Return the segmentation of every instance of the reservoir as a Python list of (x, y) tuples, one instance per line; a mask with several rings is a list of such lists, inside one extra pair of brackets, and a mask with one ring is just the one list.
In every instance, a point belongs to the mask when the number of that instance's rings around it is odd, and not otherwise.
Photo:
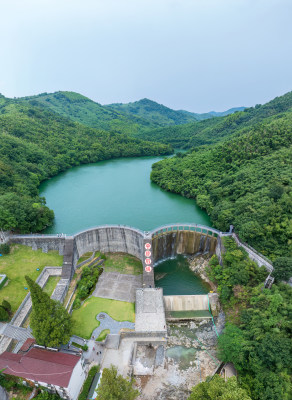
[(177, 222), (186, 223), (190, 222), (211, 226), (209, 216), (197, 206), (195, 200), (185, 198), (179, 195), (164, 191), (150, 180), (151, 165), (165, 157), (136, 157), (134, 158), (124, 158), (111, 160), (75, 167), (42, 183), (40, 187), (40, 195), (45, 197), (48, 205), (55, 213), (54, 225), (46, 229), (45, 233), (60, 233), (73, 234), (90, 227), (105, 224), (116, 224), (127, 225), (147, 231), (164, 224)]

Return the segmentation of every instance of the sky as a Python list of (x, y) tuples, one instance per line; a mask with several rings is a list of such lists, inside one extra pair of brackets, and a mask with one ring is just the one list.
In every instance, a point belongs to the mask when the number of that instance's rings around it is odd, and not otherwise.
[(292, 89), (292, 0), (0, 0), (0, 93), (8, 97), (18, 97), (62, 90), (78, 92), (102, 104), (118, 102), (124, 103), (148, 98), (175, 109), (183, 109), (195, 112), (222, 111), (232, 107), (262, 104)]

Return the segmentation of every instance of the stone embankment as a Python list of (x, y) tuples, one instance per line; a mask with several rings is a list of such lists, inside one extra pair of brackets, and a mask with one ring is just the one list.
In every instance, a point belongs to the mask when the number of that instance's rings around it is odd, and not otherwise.
[(188, 257), (189, 267), (193, 272), (199, 276), (205, 282), (209, 285), (212, 291), (216, 291), (216, 286), (208, 277), (206, 272), (206, 268), (207, 268), (209, 264), (210, 258), (208, 255), (202, 256), (194, 256), (196, 255)]

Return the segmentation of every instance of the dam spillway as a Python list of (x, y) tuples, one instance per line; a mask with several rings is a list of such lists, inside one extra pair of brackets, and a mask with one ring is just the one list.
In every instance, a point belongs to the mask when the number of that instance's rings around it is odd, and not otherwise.
[(189, 231), (175, 231), (171, 232), (165, 232), (157, 235), (152, 238), (153, 251), (153, 255), (154, 263), (160, 260), (169, 258), (174, 257), (179, 254), (189, 255), (198, 254), (214, 254), (216, 250), (217, 241), (217, 237), (213, 236), (209, 236), (205, 234), (199, 232)]

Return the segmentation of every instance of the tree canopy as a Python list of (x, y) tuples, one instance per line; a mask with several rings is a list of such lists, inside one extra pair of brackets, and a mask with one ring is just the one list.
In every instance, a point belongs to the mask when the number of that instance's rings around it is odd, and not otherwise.
[(50, 299), (49, 295), (42, 291), (39, 285), (26, 275), (26, 280), (29, 287), (32, 301), (32, 310), (30, 320), (30, 325), (37, 344), (49, 347), (57, 347), (61, 344), (67, 343), (69, 341), (71, 332), (71, 317), (64, 308), (60, 302)]
[(117, 368), (113, 366), (109, 368), (105, 368), (103, 369), (101, 381), (98, 387), (97, 396), (96, 400), (133, 400), (137, 398), (139, 394), (138, 390), (133, 388), (133, 380), (129, 381), (117, 373)]
[(245, 389), (244, 389), (239, 386), (235, 377), (229, 378), (226, 382), (223, 378), (218, 375), (215, 375), (210, 382), (203, 382), (195, 386), (192, 390), (192, 392), (188, 399), (189, 400), (252, 400), (248, 394)]
[(292, 288), (285, 284), (273, 284), (272, 289), (264, 289), (264, 279), (268, 273), (264, 267), (259, 268), (256, 264), (250, 261), (247, 254), (237, 246), (231, 238), (225, 238), (223, 243), (226, 250), (223, 260), (223, 266), (219, 265), (216, 255), (211, 259), (210, 266), (207, 272), (209, 277), (217, 286), (220, 297), (227, 319), (226, 327), (218, 340), (218, 358), (224, 362), (232, 362), (238, 371), (240, 387), (246, 389), (252, 400), (287, 400), (291, 398), (292, 392), (290, 377), (292, 370), (292, 349), (291, 345), (292, 317)]

